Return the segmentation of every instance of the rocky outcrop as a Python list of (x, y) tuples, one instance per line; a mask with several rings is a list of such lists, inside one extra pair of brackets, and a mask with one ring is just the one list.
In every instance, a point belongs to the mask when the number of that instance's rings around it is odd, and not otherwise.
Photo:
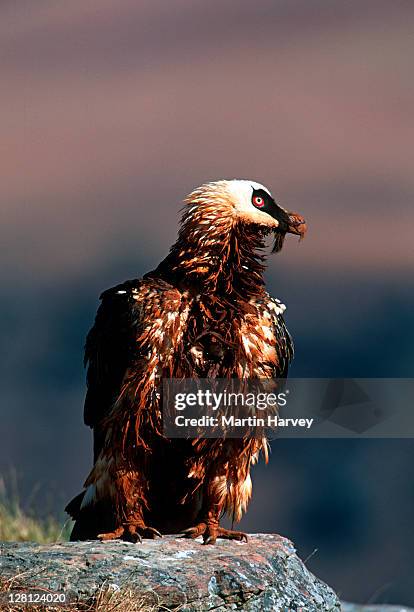
[(251, 535), (248, 544), (220, 540), (216, 546), (203, 546), (200, 542), (168, 536), (157, 540), (146, 540), (141, 544), (121, 542), (79, 542), (48, 545), (29, 543), (4, 543), (0, 545), (0, 571), (4, 599), (8, 590), (13, 593), (19, 590), (42, 592), (66, 592), (68, 609), (90, 609), (109, 610), (113, 602), (122, 603), (116, 610), (152, 610), (209, 611), (243, 610), (250, 612), (301, 610), (308, 612), (341, 610), (340, 603), (332, 589), (314, 576), (297, 556), (291, 542), (280, 535)]
[(362, 605), (342, 602), (341, 612), (414, 612), (413, 608), (401, 607), (403, 606), (381, 605)]
[[(35, 612), (43, 610), (77, 610), (107, 612), (149, 612), (173, 610), (184, 612), (196, 612), (239, 610), (250, 612), (312, 612), (316, 611), (367, 612), (411, 612), (408, 608), (393, 606), (363, 606), (339, 602), (333, 590), (312, 574), (298, 557), (291, 542), (279, 535), (262, 534), (250, 536), (248, 543), (218, 541), (217, 546), (203, 546), (199, 540), (194, 541), (169, 536), (156, 540), (146, 540), (141, 544), (122, 542), (77, 542), (48, 545), (14, 542), (0, 543), (0, 610)], [(14, 595), (24, 594), (46, 599), (63, 592), (67, 600), (56, 608), (51, 604), (22, 606)]]

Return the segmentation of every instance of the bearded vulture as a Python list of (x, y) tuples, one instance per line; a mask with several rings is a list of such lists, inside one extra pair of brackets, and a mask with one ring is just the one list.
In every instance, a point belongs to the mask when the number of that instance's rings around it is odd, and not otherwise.
[(169, 533), (195, 538), (201, 535), (205, 544), (214, 544), (217, 538), (247, 540), (245, 533), (220, 527), (220, 519), (226, 512), (239, 521), (251, 497), (250, 467), (262, 452), (267, 462), (268, 446), (266, 438), (218, 439), (168, 439), (163, 435), (159, 388), (163, 378), (286, 378), (294, 348), (283, 318), (284, 305), (267, 293), (263, 279), (265, 238), (270, 232), (274, 237), (273, 251), (280, 251), (287, 232), (303, 237), (307, 227), (303, 218), (282, 208), (264, 185), (248, 180), (222, 180), (201, 185), (186, 198), (177, 241), (157, 268), (140, 279), (129, 280), (104, 292), (94, 325), (87, 336), (85, 355), (87, 369), (87, 392), (84, 409), (84, 423), (94, 430), (94, 464), (81, 492), (65, 508), (75, 521), (71, 540), (101, 539), (109, 540), (118, 538), (135, 542)]

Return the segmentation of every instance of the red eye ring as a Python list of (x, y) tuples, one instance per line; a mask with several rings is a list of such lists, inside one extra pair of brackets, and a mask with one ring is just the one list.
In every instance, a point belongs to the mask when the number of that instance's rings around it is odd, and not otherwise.
[(254, 196), (253, 199), (253, 203), (256, 207), (261, 208), (262, 208), (265, 206), (265, 202), (263, 198), (260, 196)]

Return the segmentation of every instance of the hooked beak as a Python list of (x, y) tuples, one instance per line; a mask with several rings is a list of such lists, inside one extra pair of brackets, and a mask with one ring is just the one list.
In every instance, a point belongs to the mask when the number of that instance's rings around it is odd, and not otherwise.
[(302, 240), (307, 230), (306, 220), (300, 215), (296, 213), (288, 213), (289, 218), (287, 232), (292, 234), (299, 235)]
[(279, 227), (274, 229), (274, 245), (272, 251), (273, 253), (278, 252), (282, 249), (286, 233), (289, 233), (300, 236), (300, 240), (303, 238), (307, 230), (307, 226), (304, 218), (300, 214), (284, 211), (276, 217), (279, 222)]

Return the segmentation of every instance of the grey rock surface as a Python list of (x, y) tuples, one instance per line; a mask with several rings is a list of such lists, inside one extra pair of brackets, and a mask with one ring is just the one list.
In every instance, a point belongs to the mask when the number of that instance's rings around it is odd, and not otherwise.
[(414, 612), (413, 608), (402, 607), (404, 606), (384, 605), (364, 605), (342, 602), (342, 612)]
[(82, 605), (90, 605), (105, 592), (122, 594), (127, 592), (137, 598), (148, 597), (148, 609), (178, 609), (182, 612), (242, 610), (249, 612), (278, 611), (341, 611), (341, 605), (333, 590), (312, 574), (298, 557), (291, 542), (279, 535), (261, 534), (250, 536), (247, 544), (220, 540), (216, 546), (203, 546), (199, 540), (188, 540), (169, 536), (156, 540), (145, 540), (141, 545), (118, 541), (102, 543), (98, 542), (79, 542), (48, 545), (29, 543), (0, 543), (0, 572), (3, 594), (9, 588), (39, 589), (54, 592), (65, 591), (73, 609), (81, 609)]

